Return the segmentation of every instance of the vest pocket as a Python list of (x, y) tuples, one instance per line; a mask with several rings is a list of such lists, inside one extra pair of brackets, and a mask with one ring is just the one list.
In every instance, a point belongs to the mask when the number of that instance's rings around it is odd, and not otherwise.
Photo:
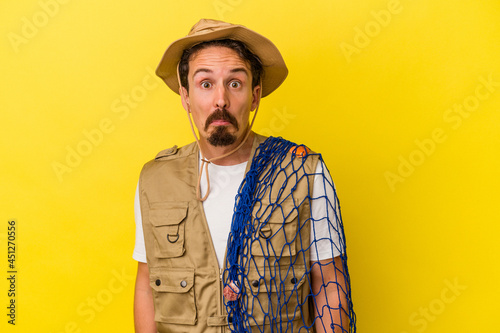
[(154, 203), (150, 205), (149, 218), (153, 227), (153, 232), (155, 239), (155, 256), (159, 258), (170, 258), (182, 256), (185, 250), (184, 245), (184, 221), (186, 217), (188, 208), (188, 202), (165, 202), (163, 203)]
[(286, 331), (295, 331), (297, 327), (292, 328), (292, 326), (302, 325), (302, 313), (301, 305), (308, 306), (303, 299), (303, 286), (308, 277), (304, 274), (306, 270), (304, 265), (286, 266), (276, 270), (269, 267), (259, 267), (249, 272), (245, 282), (246, 292), (244, 295), (243, 304), (248, 304), (248, 323), (252, 326), (257, 326), (267, 332), (270, 326), (277, 332)]
[(272, 258), (278, 260), (283, 257), (295, 256), (297, 252), (297, 229), (299, 223), (297, 209), (290, 209), (285, 216), (286, 209), (281, 206), (270, 208), (263, 212), (253, 210), (252, 219), (257, 233), (252, 237), (251, 250), (253, 256), (262, 256)]
[(157, 268), (150, 268), (150, 285), (153, 290), (154, 303), (155, 309), (155, 321), (159, 322), (175, 324), (196, 325), (197, 313), (195, 304), (194, 287), (194, 268), (169, 268), (159, 267)]

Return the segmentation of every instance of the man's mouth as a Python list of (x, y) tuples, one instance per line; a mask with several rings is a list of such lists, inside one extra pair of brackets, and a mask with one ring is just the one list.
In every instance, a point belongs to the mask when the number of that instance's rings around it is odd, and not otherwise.
[(238, 123), (235, 117), (228, 112), (227, 110), (223, 109), (217, 109), (206, 119), (205, 128), (206, 131), (210, 125), (215, 126), (227, 126), (232, 125), (237, 129), (239, 128)]
[(219, 120), (215, 120), (210, 123), (210, 125), (217, 126), (226, 126), (231, 124), (232, 123), (226, 120), (220, 119)]

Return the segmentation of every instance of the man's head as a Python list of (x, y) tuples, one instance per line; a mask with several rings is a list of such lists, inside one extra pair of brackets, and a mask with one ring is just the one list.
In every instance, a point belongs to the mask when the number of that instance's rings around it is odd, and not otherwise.
[(187, 36), (172, 43), (166, 51), (156, 72), (173, 91), (181, 95), (184, 108), (191, 114), (200, 135), (200, 141), (207, 142), (213, 146), (228, 146), (243, 138), (248, 131), (250, 112), (256, 108), (261, 98), (275, 90), (287, 76), (288, 71), (279, 51), (268, 39), (242, 26), (214, 20), (200, 20), (191, 30)]

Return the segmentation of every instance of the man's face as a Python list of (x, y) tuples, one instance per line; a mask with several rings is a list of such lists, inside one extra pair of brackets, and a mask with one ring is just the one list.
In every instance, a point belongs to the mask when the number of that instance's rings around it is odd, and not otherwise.
[(195, 125), (200, 133), (200, 140), (205, 141), (214, 146), (227, 146), (239, 141), (246, 132), (249, 120), (249, 113), (255, 109), (258, 103), (260, 86), (252, 87), (252, 78), (250, 66), (234, 50), (224, 47), (213, 46), (201, 50), (193, 55), (189, 62), (189, 71), (188, 75), (189, 93), (181, 87), (181, 94), (184, 107), (191, 112)]

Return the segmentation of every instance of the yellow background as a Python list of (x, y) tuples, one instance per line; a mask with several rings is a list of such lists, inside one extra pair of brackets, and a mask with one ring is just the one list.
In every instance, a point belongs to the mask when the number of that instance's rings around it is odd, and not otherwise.
[[(108, 1), (4, 0), (0, 6), (0, 109), (1, 138), (0, 263), (1, 332), (133, 332), (132, 306), (135, 263), (131, 257), (134, 241), (133, 197), (141, 165), (162, 149), (193, 140), (179, 98), (151, 74), (169, 43), (185, 34), (200, 17), (215, 18), (243, 24), (270, 38), (280, 48), (291, 73), (281, 88), (263, 100), (255, 128), (263, 133), (282, 136), (322, 152), (336, 183), (342, 205), (358, 331), (376, 333), (497, 332), (499, 286), (499, 246), (500, 90), (500, 3), (496, 0), (433, 1), (429, 0), (305, 1), (216, 0), (202, 1)], [(18, 232), (16, 326), (7, 325), (7, 221), (15, 218)], [(475, 110), (459, 115), (447, 110), (465, 102)], [(79, 149), (84, 155), (67, 162), (69, 151)], [(481, 82), (490, 78), (494, 84), (487, 89)], [(67, 167), (55, 172), (54, 165)]]

